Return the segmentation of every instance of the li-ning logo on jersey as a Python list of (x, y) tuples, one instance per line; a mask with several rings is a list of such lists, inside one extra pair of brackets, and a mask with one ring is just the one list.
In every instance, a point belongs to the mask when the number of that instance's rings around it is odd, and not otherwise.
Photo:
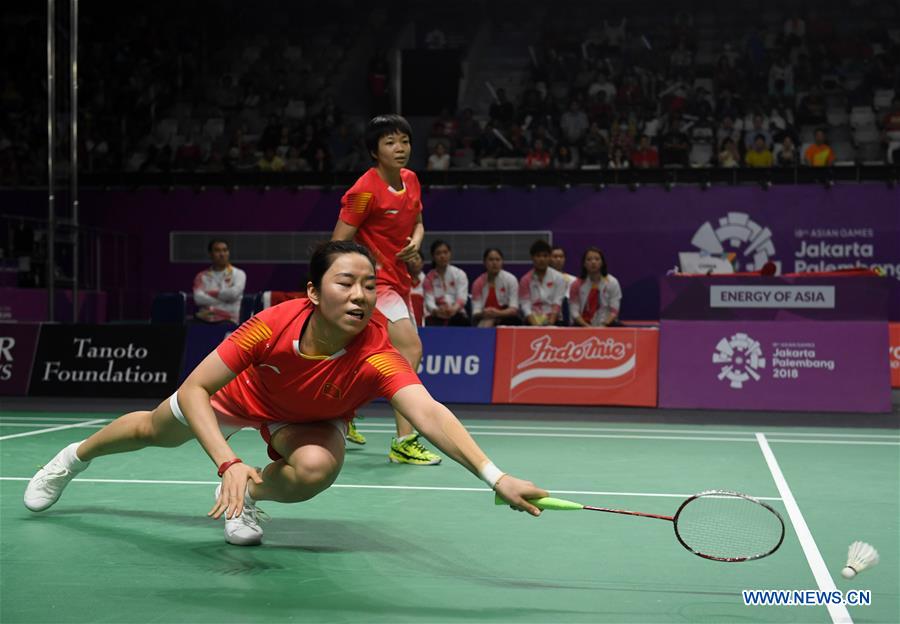
[(752, 220), (748, 214), (743, 212), (729, 212), (726, 216), (719, 219), (717, 228), (709, 221), (700, 226), (690, 241), (700, 253), (683, 253), (682, 256), (694, 256), (698, 264), (704, 268), (709, 261), (727, 267), (726, 256), (733, 253), (734, 257), (730, 263), (736, 271), (758, 271), (775, 256), (776, 251), (772, 239), (772, 232), (768, 227), (764, 227)]
[(394, 215), (400, 212), (396, 209), (387, 209), (389, 210), (385, 210), (385, 214), (388, 215)]
[(367, 192), (357, 193), (348, 194), (347, 199), (347, 209), (351, 212), (360, 214), (364, 213), (369, 203), (373, 196), (373, 193)]
[(721, 365), (718, 380), (728, 380), (732, 389), (743, 389), (744, 383), (752, 379), (758, 381), (761, 376), (757, 371), (766, 367), (766, 361), (759, 342), (744, 333), (736, 333), (730, 339), (722, 338), (717, 345), (712, 357), (713, 363)]
[(250, 351), (254, 346), (271, 338), (272, 334), (272, 330), (262, 321), (257, 317), (252, 317), (235, 330), (228, 338), (243, 350)]

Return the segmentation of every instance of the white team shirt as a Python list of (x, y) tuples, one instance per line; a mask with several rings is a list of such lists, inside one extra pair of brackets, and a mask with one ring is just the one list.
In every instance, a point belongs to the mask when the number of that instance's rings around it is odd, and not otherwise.
[[(518, 309), (519, 305), (519, 286), (518, 281), (514, 275), (502, 269), (495, 278), (494, 286), (495, 292), (499, 305), (511, 308)], [(473, 284), (472, 293), (473, 314), (479, 314), (483, 312), (486, 300), (490, 290), (487, 273), (482, 273)]]
[(560, 311), (562, 301), (566, 294), (565, 281), (562, 274), (551, 267), (548, 267), (542, 281), (538, 281), (535, 277), (533, 269), (527, 272), (521, 279), (519, 283), (519, 296), (521, 313), (526, 317), (534, 313), (545, 315)]
[(246, 275), (244, 271), (230, 265), (219, 272), (210, 268), (200, 272), (195, 276), (193, 287), (193, 295), (194, 301), (201, 313), (205, 312), (213, 320), (230, 320), (235, 323), (239, 323), (240, 306), (246, 283)]
[(609, 319), (618, 314), (621, 305), (622, 293), (618, 280), (613, 275), (608, 275), (598, 282), (592, 282), (589, 278), (576, 280), (572, 285), (569, 292), (569, 303), (570, 315), (573, 320), (581, 316), (587, 306), (590, 292), (595, 284), (599, 290), (599, 306), (589, 325), (597, 327), (604, 326)]
[(424, 307), (426, 315), (431, 315), (442, 303), (449, 306), (454, 305), (460, 305), (460, 312), (465, 313), (465, 308), (468, 298), (468, 278), (464, 271), (452, 265), (448, 265), (443, 276), (436, 269), (432, 269), (426, 276), (423, 283), (425, 299)]

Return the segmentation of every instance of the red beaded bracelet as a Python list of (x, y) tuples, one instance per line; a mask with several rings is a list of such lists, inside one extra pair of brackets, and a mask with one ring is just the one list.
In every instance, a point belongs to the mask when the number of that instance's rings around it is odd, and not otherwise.
[(228, 469), (235, 464), (243, 462), (240, 458), (236, 458), (231, 460), (224, 462), (218, 467), (218, 476), (221, 478)]

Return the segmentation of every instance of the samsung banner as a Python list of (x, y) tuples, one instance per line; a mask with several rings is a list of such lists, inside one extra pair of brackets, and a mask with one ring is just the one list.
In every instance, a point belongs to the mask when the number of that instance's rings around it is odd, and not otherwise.
[(30, 371), (40, 328), (39, 324), (0, 323), (0, 396), (18, 396), (27, 394)]
[(41, 396), (139, 397), (163, 399), (178, 387), (185, 333), (184, 327), (155, 325), (43, 325), (31, 375), (30, 394)]
[(442, 402), (471, 403), (491, 403), (496, 334), (494, 329), (446, 327), (419, 328), (423, 348), (423, 358), (417, 372), (425, 386), (436, 399)]

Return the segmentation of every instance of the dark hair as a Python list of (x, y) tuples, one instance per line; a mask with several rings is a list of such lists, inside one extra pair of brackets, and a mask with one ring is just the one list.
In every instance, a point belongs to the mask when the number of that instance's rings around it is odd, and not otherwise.
[(766, 138), (763, 134), (757, 134), (754, 138), (754, 142), (761, 139), (765, 142)]
[(564, 248), (562, 246), (558, 245), (555, 245), (551, 247), (551, 255), (553, 251), (560, 250), (562, 251), (565, 256), (566, 252)]
[(552, 247), (545, 240), (539, 239), (534, 242), (531, 246), (529, 252), (530, 256), (534, 256), (540, 253), (545, 253), (549, 254), (552, 253)]
[(602, 262), (601, 270), (600, 271), (602, 276), (607, 276), (608, 272), (607, 265), (604, 253), (597, 247), (591, 246), (586, 249), (581, 258), (581, 278), (583, 279), (587, 278), (587, 272), (585, 268), (585, 264), (588, 253), (594, 252), (600, 255)]
[(230, 250), (230, 246), (227, 240), (220, 238), (212, 238), (208, 243), (207, 250), (211, 253), (215, 244), (219, 243), (224, 243)]
[(365, 131), (365, 141), (366, 147), (370, 155), (378, 154), (378, 143), (382, 137), (395, 133), (405, 134), (412, 140), (412, 130), (410, 125), (404, 117), (394, 114), (388, 114), (374, 117), (369, 121)]
[(447, 246), (448, 250), (452, 252), (452, 248), (449, 243), (441, 239), (437, 239), (432, 242), (430, 248), (430, 252), (433, 259), (436, 250), (441, 246)]
[(496, 252), (503, 260), (504, 256), (502, 252), (499, 248), (490, 247), (486, 248), (483, 254), (483, 262), (486, 261), (487, 257), (491, 252)]
[(321, 287), (321, 282), (324, 275), (338, 256), (351, 253), (357, 253), (364, 256), (371, 263), (374, 274), (375, 268), (375, 261), (368, 248), (353, 241), (326, 241), (318, 244), (314, 249), (310, 261), (309, 280), (318, 291)]

